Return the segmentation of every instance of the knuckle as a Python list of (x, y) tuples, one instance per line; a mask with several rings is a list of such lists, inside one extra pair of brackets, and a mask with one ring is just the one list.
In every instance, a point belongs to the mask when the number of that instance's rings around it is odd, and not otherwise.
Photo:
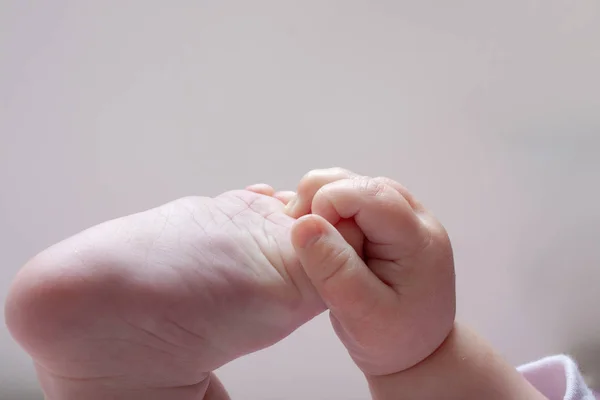
[(334, 265), (344, 265), (348, 263), (351, 259), (351, 253), (349, 247), (344, 246), (342, 247), (338, 247), (330, 249), (330, 250), (324, 260), (329, 264)]
[(394, 190), (404, 197), (409, 203), (413, 209), (422, 209), (423, 207), (409, 190), (409, 189), (400, 183), (390, 178), (380, 176), (373, 179), (377, 181), (387, 185)]
[(373, 180), (380, 183), (385, 184), (392, 187), (401, 187), (401, 185), (396, 181), (390, 178), (382, 176), (378, 176), (378, 177), (373, 178)]
[(301, 179), (298, 185), (297, 192), (301, 195), (310, 192), (312, 188), (316, 185), (322, 175), (321, 170), (315, 169), (306, 173)]
[(372, 178), (366, 177), (359, 177), (354, 179), (354, 188), (363, 194), (368, 196), (375, 197), (382, 195), (383, 193), (387, 191), (389, 187), (385, 183)]
[(331, 248), (324, 256), (322, 262), (326, 267), (324, 270), (324, 274), (322, 278), (323, 283), (330, 281), (346, 268), (352, 260), (352, 249), (348, 247), (345, 246), (337, 248)]
[(326, 172), (331, 176), (346, 177), (353, 175), (353, 173), (348, 170), (344, 168), (338, 167), (332, 167), (334, 168), (330, 168), (323, 170)]
[(348, 178), (352, 173), (345, 169), (337, 167), (333, 168), (323, 169), (314, 169), (305, 174), (301, 179), (298, 186), (298, 193), (300, 196), (307, 195), (311, 195), (317, 192), (321, 188), (326, 185), (333, 182)]

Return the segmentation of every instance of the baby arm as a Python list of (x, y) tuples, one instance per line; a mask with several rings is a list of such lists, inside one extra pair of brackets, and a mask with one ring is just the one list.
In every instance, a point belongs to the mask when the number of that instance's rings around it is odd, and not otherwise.
[(546, 398), (540, 393), (482, 339), (466, 327), (456, 323), (454, 328), (444, 343), (430, 356), (410, 369), (393, 374), (382, 376), (366, 376), (374, 400), (422, 399), (501, 400), (542, 400)]
[(356, 363), (367, 377), (374, 400), (423, 399), (525, 399), (540, 400), (545, 398), (537, 391), (483, 341), (465, 327), (454, 323), (455, 311), (454, 269), (451, 246), (444, 228), (404, 187), (389, 179), (361, 177), (344, 169), (314, 171), (303, 178), (298, 188), (298, 196), (287, 208), (291, 216), (300, 217), (292, 229), (292, 241), (308, 276), (328, 307), (334, 329)]

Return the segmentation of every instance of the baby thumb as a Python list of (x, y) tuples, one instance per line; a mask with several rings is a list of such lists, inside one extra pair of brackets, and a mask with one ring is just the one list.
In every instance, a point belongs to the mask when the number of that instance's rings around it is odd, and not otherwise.
[(293, 246), (307, 275), (327, 306), (338, 320), (345, 325), (356, 323), (371, 315), (376, 307), (384, 304), (391, 289), (381, 281), (377, 277), (367, 266), (352, 247), (332, 225), (322, 217), (312, 214), (298, 219), (293, 226), (291, 233)]

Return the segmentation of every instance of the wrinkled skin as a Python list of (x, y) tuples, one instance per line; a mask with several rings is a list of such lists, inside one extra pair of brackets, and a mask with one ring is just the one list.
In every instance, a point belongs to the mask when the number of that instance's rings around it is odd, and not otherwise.
[(214, 198), (197, 197), (183, 198), (151, 210), (104, 223), (65, 240), (32, 259), (19, 273), (11, 289), (6, 306), (7, 325), (15, 338), (33, 357), (43, 388), (51, 400), (78, 398), (200, 399), (207, 388), (209, 372), (242, 355), (250, 353), (275, 343), (325, 309), (302, 269), (289, 239), (289, 230), (295, 220), (284, 213), (284, 200), (272, 196), (269, 188), (259, 186), (253, 190), (230, 191)]

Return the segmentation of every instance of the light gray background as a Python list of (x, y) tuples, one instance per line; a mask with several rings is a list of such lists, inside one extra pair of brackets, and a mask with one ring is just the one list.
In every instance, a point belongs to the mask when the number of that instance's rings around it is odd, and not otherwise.
[[(554, 352), (575, 351), (587, 369), (600, 358), (600, 319), (598, 313), (600, 278), (600, 2), (594, 0), (416, 1), (397, 0), (111, 1), (34, 1), (0, 0), (0, 291), (3, 297), (17, 268), (39, 250), (90, 225), (190, 194), (213, 194), (259, 181), (290, 189), (308, 169), (339, 165), (367, 174), (387, 175), (401, 181), (438, 214), (451, 234), (456, 251), (460, 318), (474, 325), (515, 364)], [(227, 366), (220, 374), (235, 399), (367, 399), (367, 388), (329, 328), (327, 319), (321, 316), (275, 347)], [(2, 328), (0, 332), (0, 399), (39, 399), (30, 362)]]

